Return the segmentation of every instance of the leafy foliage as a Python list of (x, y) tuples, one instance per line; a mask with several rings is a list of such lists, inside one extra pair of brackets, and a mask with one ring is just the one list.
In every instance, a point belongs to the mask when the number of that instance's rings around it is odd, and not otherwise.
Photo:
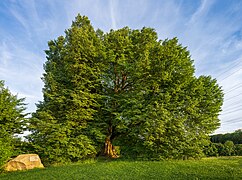
[(14, 142), (14, 135), (18, 133), (22, 133), (25, 128), (26, 121), (25, 117), (26, 115), (24, 112), (25, 108), (23, 103), (24, 99), (18, 99), (16, 95), (12, 95), (8, 89), (4, 87), (4, 82), (0, 80), (0, 168), (13, 154), (14, 145), (11, 144)]
[(23, 118), (27, 115), (23, 113), (26, 108), (24, 106), (25, 104), (23, 103), (24, 99), (22, 98), (18, 99), (16, 95), (12, 95), (8, 89), (4, 87), (4, 82), (2, 81), (0, 81), (0, 128), (2, 132), (6, 132), (11, 136), (18, 133), (22, 133), (24, 129), (26, 121), (25, 120), (27, 119)]
[(188, 50), (179, 43), (177, 38), (163, 41), (158, 40), (158, 36), (154, 29), (146, 28), (139, 30), (132, 30), (128, 27), (104, 33), (100, 30), (95, 31), (87, 17), (78, 15), (72, 24), (71, 28), (65, 31), (65, 36), (61, 36), (56, 40), (49, 42), (49, 50), (46, 51), (47, 61), (44, 66), (45, 71), (43, 79), (45, 86), (43, 90), (44, 100), (37, 105), (37, 111), (33, 115), (30, 127), (32, 134), (29, 139), (41, 153), (40, 155), (52, 162), (77, 161), (84, 158), (91, 157), (102, 151), (102, 146), (105, 142), (105, 147), (103, 152), (112, 157), (114, 149), (112, 144), (120, 146), (121, 154), (140, 156), (158, 159), (175, 158), (202, 157), (204, 146), (209, 144), (208, 134), (214, 131), (219, 125), (218, 117), (223, 101), (223, 94), (215, 79), (207, 76), (194, 77), (195, 69)]
[(234, 143), (231, 141), (226, 141), (224, 144), (224, 148), (222, 153), (225, 155), (230, 156), (234, 154), (235, 148)]
[(86, 130), (88, 122), (93, 120), (93, 115), (97, 106), (97, 102), (96, 101), (99, 96), (96, 92), (96, 87), (99, 81), (100, 47), (100, 41), (97, 36), (87, 17), (77, 16), (70, 29), (66, 30), (66, 37), (61, 36), (56, 40), (48, 42), (49, 48), (46, 52), (47, 56), (47, 61), (44, 66), (45, 72), (43, 79), (45, 86), (43, 90), (45, 100), (37, 105), (37, 111), (33, 115), (30, 128), (32, 134), (29, 139), (36, 147), (42, 157), (47, 159), (51, 162), (62, 162), (75, 161), (95, 155), (96, 151), (94, 147), (94, 142), (88, 138)]
[(219, 126), (218, 114), (221, 109), (223, 95), (215, 80), (210, 77), (202, 76), (197, 79), (194, 75), (194, 68), (188, 51), (179, 44), (176, 38), (162, 42), (157, 40), (157, 34), (153, 29), (147, 28), (140, 30), (131, 30), (126, 27), (116, 31), (112, 31), (104, 36), (104, 43), (107, 48), (105, 64), (107, 68), (104, 74), (102, 89), (106, 99), (103, 99), (99, 113), (99, 124), (104, 127), (103, 132), (117, 144), (121, 146), (123, 152), (139, 156), (157, 156), (157, 158), (181, 158), (188, 156), (197, 157), (202, 155), (202, 150), (203, 146), (209, 143), (208, 139), (208, 135)]
[[(214, 143), (210, 143), (209, 145), (204, 147), (204, 154), (207, 156), (217, 156), (215, 157), (219, 156), (219, 151), (218, 153), (219, 149), (218, 151), (218, 145)], [(222, 151), (221, 149), (220, 152)]]
[(235, 155), (242, 156), (242, 144), (236, 144), (235, 147)]
[(11, 144), (12, 140), (9, 136), (10, 135), (6, 134), (4, 136), (3, 132), (1, 132), (0, 141), (0, 171), (2, 167), (13, 154), (13, 145)]

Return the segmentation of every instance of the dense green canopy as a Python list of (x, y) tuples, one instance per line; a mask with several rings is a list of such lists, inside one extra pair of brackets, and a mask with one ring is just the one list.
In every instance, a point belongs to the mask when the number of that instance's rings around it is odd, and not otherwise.
[(112, 157), (118, 157), (113, 144), (119, 146), (121, 150), (121, 155), (128, 156), (156, 158), (175, 158), (198, 157), (202, 155), (202, 148), (209, 140), (208, 135), (220, 126), (218, 117), (223, 101), (223, 94), (215, 79), (208, 76), (195, 77), (195, 69), (188, 50), (179, 43), (177, 38), (160, 41), (154, 29), (146, 28), (139, 30), (133, 30), (127, 27), (105, 33), (99, 29), (95, 31), (87, 17), (78, 15), (72, 24), (71, 28), (65, 31), (65, 35), (49, 42), (49, 48), (46, 52), (47, 60), (44, 66), (45, 72), (43, 78), (45, 85), (43, 90), (44, 100), (37, 105), (37, 111), (33, 115), (30, 127), (32, 134), (28, 139), (35, 144), (40, 153), (51, 162), (74, 161), (93, 156), (99, 153)]

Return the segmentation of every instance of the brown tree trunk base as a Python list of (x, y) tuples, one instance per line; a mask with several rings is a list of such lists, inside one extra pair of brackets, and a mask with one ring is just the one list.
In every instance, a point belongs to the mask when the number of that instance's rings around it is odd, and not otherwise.
[(107, 137), (105, 141), (105, 144), (104, 151), (103, 155), (110, 158), (118, 158), (119, 157), (116, 152), (115, 149), (115, 147), (113, 146), (109, 137)]

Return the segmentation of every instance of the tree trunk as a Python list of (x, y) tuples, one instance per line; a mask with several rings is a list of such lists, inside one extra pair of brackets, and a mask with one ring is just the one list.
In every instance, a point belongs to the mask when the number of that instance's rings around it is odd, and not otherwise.
[(117, 158), (119, 157), (116, 152), (114, 146), (113, 147), (112, 143), (110, 139), (110, 136), (107, 136), (105, 140), (104, 155), (104, 156), (112, 158)]

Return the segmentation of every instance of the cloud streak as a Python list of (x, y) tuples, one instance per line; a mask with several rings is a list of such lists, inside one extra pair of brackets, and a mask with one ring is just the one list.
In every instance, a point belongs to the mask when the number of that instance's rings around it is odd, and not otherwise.
[(117, 29), (116, 21), (115, 16), (115, 10), (114, 1), (112, 0), (110, 0), (110, 13), (112, 25), (112, 29), (115, 29), (113, 30)]
[(195, 24), (197, 22), (207, 14), (210, 8), (214, 2), (213, 0), (202, 0), (200, 5), (193, 15), (192, 15), (190, 20), (189, 23), (191, 25)]

